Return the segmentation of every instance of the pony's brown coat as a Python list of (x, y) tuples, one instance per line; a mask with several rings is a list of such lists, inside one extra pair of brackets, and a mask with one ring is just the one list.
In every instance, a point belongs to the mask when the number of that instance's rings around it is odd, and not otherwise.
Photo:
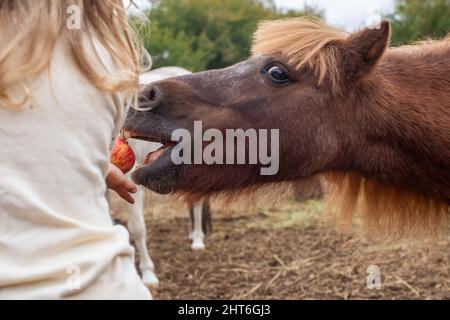
[[(390, 235), (391, 238), (422, 236), (435, 237), (448, 234), (450, 211), (449, 203), (433, 196), (421, 194), (407, 187), (402, 188), (371, 176), (371, 171), (366, 177), (352, 172), (333, 172), (321, 175), (326, 191), (327, 210), (336, 216), (339, 225), (342, 229), (349, 230), (357, 216), (361, 218), (363, 234), (374, 237)], [(306, 66), (313, 69), (317, 77), (317, 84), (321, 85), (328, 80), (330, 85), (334, 88), (343, 86), (342, 64), (340, 46), (358, 37), (358, 33), (351, 35), (326, 25), (315, 19), (302, 18), (266, 22), (260, 25), (254, 36), (253, 54), (264, 54), (268, 55), (281, 54), (292, 68), (299, 70)], [(450, 64), (450, 36), (443, 41), (428, 41), (395, 49), (388, 49), (386, 61), (397, 59), (407, 59), (409, 55), (415, 62), (424, 63), (417, 71), (427, 72), (429, 59), (446, 59)], [(438, 115), (427, 115), (427, 104), (423, 103), (419, 111), (414, 109), (422, 118), (417, 119), (413, 113), (410, 118), (403, 110), (399, 110), (400, 121), (408, 122), (412, 121), (425, 123), (433, 130), (438, 131), (447, 143), (442, 144), (441, 154), (444, 160), (450, 161), (449, 141), (450, 139), (450, 109), (445, 115), (449, 121), (447, 127), (438, 126), (432, 117)], [(387, 96), (379, 97), (382, 101), (374, 102), (374, 106), (382, 113), (396, 110), (381, 109), (391, 104), (389, 98), (397, 94), (398, 99), (408, 103), (416, 97), (401, 97), (403, 93), (386, 83)], [(382, 72), (375, 71), (371, 78), (370, 70), (362, 70), (357, 56), (345, 58), (352, 64), (357, 64), (349, 67), (364, 73), (367, 83), (374, 81), (384, 81), (380, 76)], [(376, 63), (385, 52), (385, 47), (377, 47), (368, 42), (368, 55)], [(436, 79), (435, 85), (443, 90), (450, 90), (450, 72), (447, 79)], [(401, 76), (403, 71), (384, 67), (384, 71), (391, 72), (392, 81)], [(433, 97), (417, 97), (418, 101), (431, 101)], [(389, 38), (380, 42), (379, 46), (388, 46)], [(371, 41), (370, 36), (356, 41)], [(410, 128), (400, 126), (400, 129), (410, 130)], [(411, 134), (405, 138), (413, 138), (415, 134)], [(446, 190), (447, 196), (450, 196), (450, 190)], [(450, 100), (450, 93), (445, 97)], [(423, 139), (424, 145), (429, 142)], [(357, 42), (358, 46), (365, 45)]]

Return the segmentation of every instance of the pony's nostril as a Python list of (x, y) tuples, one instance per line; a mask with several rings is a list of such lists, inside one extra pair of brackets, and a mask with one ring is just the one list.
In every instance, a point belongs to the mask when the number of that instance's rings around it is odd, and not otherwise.
[(147, 96), (149, 100), (153, 100), (155, 99), (157, 94), (156, 93), (155, 89), (152, 87), (149, 91), (147, 95)]
[(141, 87), (141, 91), (138, 100), (140, 109), (141, 108), (156, 108), (159, 103), (160, 98), (159, 100), (160, 95), (158, 89), (151, 85), (146, 85), (148, 86)]
[(138, 98), (138, 102), (141, 103), (147, 102), (148, 100), (146, 96), (142, 94), (140, 94)]

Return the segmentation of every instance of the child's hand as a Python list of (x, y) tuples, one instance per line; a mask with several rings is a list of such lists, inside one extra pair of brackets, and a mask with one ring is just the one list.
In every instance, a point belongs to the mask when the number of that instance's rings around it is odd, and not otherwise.
[(121, 170), (116, 166), (110, 163), (110, 166), (106, 181), (108, 188), (109, 188), (117, 192), (119, 196), (128, 202), (134, 205), (134, 198), (130, 195), (137, 192), (137, 188), (135, 184), (131, 181), (129, 181), (125, 174), (123, 174)]

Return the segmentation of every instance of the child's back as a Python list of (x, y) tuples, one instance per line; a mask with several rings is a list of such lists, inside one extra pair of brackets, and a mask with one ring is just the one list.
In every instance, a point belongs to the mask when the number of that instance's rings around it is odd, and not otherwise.
[[(121, 123), (124, 110), (123, 95), (103, 91), (91, 84), (71, 57), (69, 45), (63, 40), (57, 41), (49, 67), (39, 75), (25, 78), (29, 93), (27, 103), (15, 108), (0, 107), (0, 298), (128, 298), (150, 298), (149, 294), (136, 272), (133, 259), (134, 249), (130, 246), (127, 232), (122, 226), (113, 226), (109, 213), (109, 206), (105, 196), (107, 189), (105, 180), (109, 165), (109, 151), (113, 134)], [(114, 65), (107, 51), (97, 47), (101, 60), (109, 70)], [(19, 86), (9, 90), (10, 96), (20, 97), (22, 93)], [(95, 60), (96, 55), (90, 49), (86, 52)]]

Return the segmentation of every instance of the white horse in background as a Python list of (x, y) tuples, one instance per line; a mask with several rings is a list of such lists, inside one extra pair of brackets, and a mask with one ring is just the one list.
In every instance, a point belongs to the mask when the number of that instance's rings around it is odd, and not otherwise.
[[(128, 204), (128, 228), (130, 235), (130, 240), (134, 242), (140, 257), (140, 261), (139, 266), (144, 284), (151, 288), (156, 288), (159, 284), (159, 280), (155, 273), (155, 266), (151, 258), (147, 245), (147, 234), (144, 216), (145, 193), (150, 191), (144, 191), (144, 188), (138, 186), (138, 191), (135, 196), (135, 205)], [(209, 205), (203, 206), (203, 203), (199, 203), (190, 209), (192, 226), (189, 237), (192, 241), (191, 249), (196, 250), (201, 250), (205, 249), (204, 238), (208, 223), (210, 226)], [(142, 85), (172, 77), (188, 74), (192, 73), (180, 67), (165, 67), (141, 74), (140, 81)], [(136, 163), (142, 163), (149, 152), (156, 150), (161, 146), (161, 144), (133, 139), (128, 141), (136, 155)]]

